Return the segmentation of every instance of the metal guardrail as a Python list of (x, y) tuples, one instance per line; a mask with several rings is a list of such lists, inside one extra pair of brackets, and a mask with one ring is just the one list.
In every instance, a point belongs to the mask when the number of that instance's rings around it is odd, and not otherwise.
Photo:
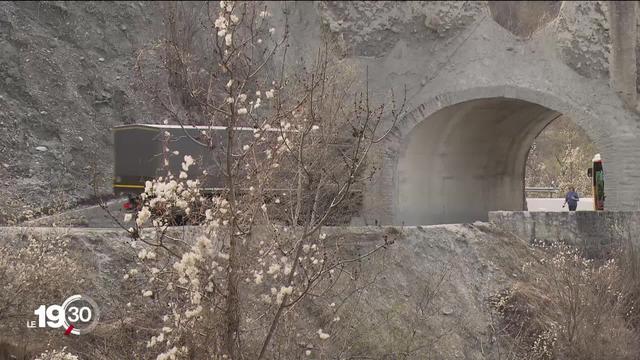
[(549, 193), (549, 198), (553, 197), (553, 195), (559, 192), (559, 188), (553, 187), (525, 187), (525, 193)]

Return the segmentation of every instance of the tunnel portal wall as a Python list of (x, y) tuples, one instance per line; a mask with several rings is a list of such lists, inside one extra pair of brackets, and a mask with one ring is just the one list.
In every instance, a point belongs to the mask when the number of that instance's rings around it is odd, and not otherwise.
[(491, 98), (470, 101), (451, 106), (437, 112), (415, 126), (401, 146), (396, 171), (396, 206), (395, 222), (410, 225), (421, 225), (472, 222), (476, 220), (486, 220), (488, 210), (524, 210), (524, 173), (527, 154), (535, 138), (545, 126), (561, 114), (537, 104), (515, 99), (501, 98)]
[(638, 129), (637, 120), (620, 116), (611, 107), (602, 117), (592, 111), (599, 104), (578, 104), (553, 94), (509, 85), (499, 85), (486, 87), (470, 88), (438, 95), (418, 106), (397, 122), (381, 147), (381, 154), (373, 154), (381, 160), (375, 178), (368, 183), (364, 198), (363, 217), (366, 224), (426, 225), (433, 224), (486, 221), (489, 211), (507, 210), (512, 211), (524, 210), (524, 169), (530, 145), (543, 128), (560, 115), (566, 115), (586, 132), (600, 152), (604, 160), (606, 187), (606, 206), (608, 210), (627, 211), (640, 209), (640, 144), (637, 140)]

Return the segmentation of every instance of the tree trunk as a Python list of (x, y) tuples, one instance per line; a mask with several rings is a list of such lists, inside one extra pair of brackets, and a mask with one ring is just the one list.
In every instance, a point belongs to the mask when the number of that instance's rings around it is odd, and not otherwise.
[[(237, 225), (236, 200), (236, 191), (235, 176), (233, 168), (233, 156), (235, 116), (232, 115), (232, 120), (229, 125), (227, 131), (226, 167), (227, 177), (227, 184), (229, 191), (229, 195), (231, 218), (229, 224), (229, 267), (227, 271), (227, 303), (226, 312), (227, 324), (225, 340), (225, 346), (227, 354), (231, 360), (236, 359), (236, 340), (238, 335), (239, 325), (239, 297), (238, 288), (239, 278), (238, 239), (235, 233)], [(232, 114), (235, 109), (232, 108)]]

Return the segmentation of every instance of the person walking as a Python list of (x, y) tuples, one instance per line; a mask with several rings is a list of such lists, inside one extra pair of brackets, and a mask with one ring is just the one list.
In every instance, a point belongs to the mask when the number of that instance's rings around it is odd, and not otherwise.
[(575, 187), (571, 186), (565, 197), (565, 201), (562, 207), (564, 208), (568, 203), (569, 211), (576, 211), (579, 198), (578, 194), (575, 190)]

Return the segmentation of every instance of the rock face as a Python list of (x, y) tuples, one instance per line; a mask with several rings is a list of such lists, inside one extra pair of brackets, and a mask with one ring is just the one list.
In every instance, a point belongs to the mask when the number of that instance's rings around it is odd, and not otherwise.
[[(99, 182), (110, 183), (111, 153), (111, 126), (122, 123), (158, 121), (158, 113), (136, 86), (135, 64), (139, 51), (157, 39), (162, 32), (159, 8), (153, 4), (140, 2), (119, 3), (3, 2), (0, 6), (0, 162), (7, 165), (0, 171), (0, 223), (31, 213), (48, 212), (60, 207), (65, 208), (93, 195), (92, 182), (95, 173), (100, 176)], [(101, 193), (108, 192), (108, 186), (99, 185), (97, 190)]]
[(380, 57), (387, 55), (398, 41), (426, 43), (436, 49), (439, 44), (458, 35), (467, 27), (474, 22), (476, 17), (482, 15), (483, 4), (475, 2), (404, 2), (384, 1), (380, 2), (318, 2), (318, 10), (323, 24), (332, 32), (341, 34), (343, 43), (349, 50), (350, 54), (357, 56)]
[(556, 1), (519, 2), (515, 1), (502, 1), (500, 2), (489, 2), (488, 4), (493, 20), (517, 36), (527, 38), (531, 36), (534, 32), (550, 23), (557, 18), (561, 8), (562, 2)]
[(576, 2), (566, 1), (563, 5), (560, 15), (557, 20), (557, 32), (556, 37), (563, 61), (580, 75), (589, 78), (607, 78), (609, 71), (610, 37), (610, 28), (606, 14), (606, 2), (599, 1), (589, 2)]

